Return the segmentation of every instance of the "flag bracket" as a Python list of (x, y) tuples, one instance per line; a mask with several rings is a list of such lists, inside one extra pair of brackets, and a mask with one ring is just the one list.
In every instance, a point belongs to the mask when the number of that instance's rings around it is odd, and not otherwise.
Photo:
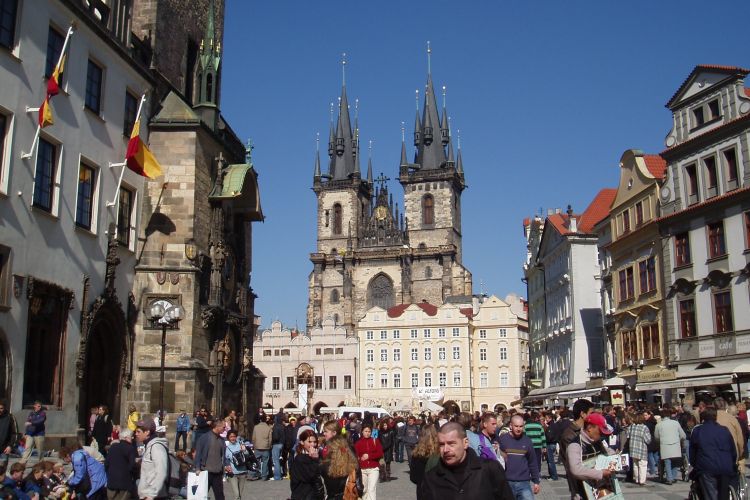
[(122, 169), (120, 173), (117, 190), (116, 189), (115, 197), (113, 201), (107, 201), (106, 205), (108, 208), (113, 207), (117, 204), (119, 197), (119, 188), (121, 184), (127, 162), (121, 162), (115, 163), (109, 162), (109, 168), (121, 167)]
[(39, 107), (34, 107), (34, 108), (27, 106), (26, 107), (26, 113), (38, 113), (40, 109)]

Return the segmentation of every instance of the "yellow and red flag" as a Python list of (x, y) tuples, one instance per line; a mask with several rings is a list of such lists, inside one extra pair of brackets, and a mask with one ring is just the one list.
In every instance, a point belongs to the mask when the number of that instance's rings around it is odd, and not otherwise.
[(58, 94), (60, 90), (59, 83), (64, 70), (66, 56), (63, 52), (52, 74), (48, 80), (47, 85), (46, 97), (39, 109), (38, 120), (38, 124), (40, 128), (43, 128), (54, 123), (54, 118), (50, 101), (52, 97)]
[(134, 124), (128, 144), (126, 155), (126, 163), (129, 169), (139, 175), (145, 177), (152, 179), (158, 177), (163, 173), (160, 165), (145, 143), (140, 139), (140, 116)]

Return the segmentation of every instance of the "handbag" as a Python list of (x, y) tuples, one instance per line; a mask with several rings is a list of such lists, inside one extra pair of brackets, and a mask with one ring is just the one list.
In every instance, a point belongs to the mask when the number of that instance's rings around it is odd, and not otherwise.
[(198, 473), (192, 472), (188, 472), (187, 487), (187, 500), (208, 500), (208, 471), (202, 471)]

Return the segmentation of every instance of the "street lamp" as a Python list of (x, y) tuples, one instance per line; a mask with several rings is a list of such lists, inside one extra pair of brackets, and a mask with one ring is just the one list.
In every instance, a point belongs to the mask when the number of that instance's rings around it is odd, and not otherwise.
[(628, 367), (635, 372), (635, 377), (634, 392), (636, 392), (636, 396), (639, 391), (637, 390), (638, 374), (639, 371), (642, 370), (645, 365), (644, 359), (640, 359), (636, 364), (632, 358), (628, 360)]
[(182, 308), (164, 299), (159, 299), (152, 303), (150, 309), (150, 318), (153, 323), (161, 326), (162, 330), (161, 347), (160, 379), (159, 394), (159, 425), (163, 425), (164, 411), (164, 379), (165, 367), (166, 337), (167, 327), (174, 327), (178, 321), (182, 319)]

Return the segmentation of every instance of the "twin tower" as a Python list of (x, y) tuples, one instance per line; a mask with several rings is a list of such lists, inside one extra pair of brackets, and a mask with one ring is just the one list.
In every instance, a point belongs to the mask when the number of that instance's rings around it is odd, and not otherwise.
[(438, 110), (431, 75), (429, 71), (422, 112), (417, 111), (414, 129), (414, 161), (408, 162), (406, 144), (402, 138), (398, 179), (404, 190), (403, 211), (394, 202), (384, 177), (373, 178), (373, 167), (369, 159), (366, 175), (362, 175), (360, 164), (359, 127), (351, 123), (346, 87), (342, 86), (337, 123), (331, 123), (328, 144), (328, 169), (323, 173), (319, 153), (315, 161), (313, 189), (317, 197), (317, 250), (309, 255), (314, 268), (309, 276), (309, 296), (307, 314), (307, 331), (329, 317), (353, 335), (357, 323), (372, 306), (386, 309), (399, 304), (426, 302), (436, 305), (442, 304), (448, 297), (472, 295), (472, 275), (462, 264), (461, 195), (466, 186), (459, 147), (456, 157), (446, 109)]

